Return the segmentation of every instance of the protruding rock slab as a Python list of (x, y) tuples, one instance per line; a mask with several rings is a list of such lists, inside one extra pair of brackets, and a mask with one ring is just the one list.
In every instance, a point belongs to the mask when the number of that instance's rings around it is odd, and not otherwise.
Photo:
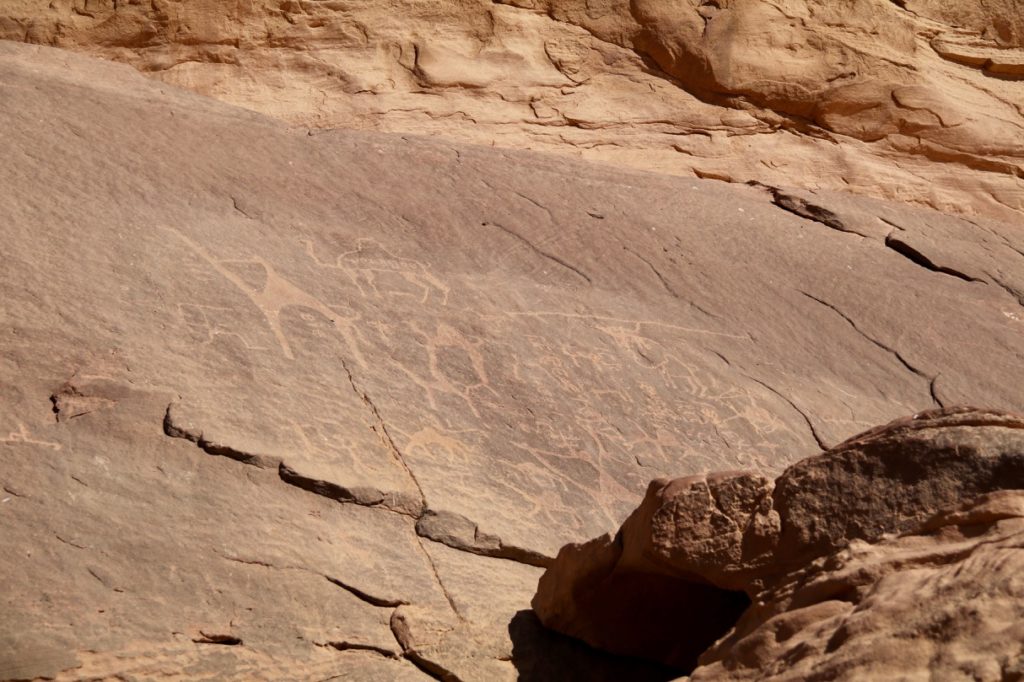
[[(801, 670), (868, 671), (893, 675), (945, 670), (955, 659), (982, 675), (1015, 673), (1024, 642), (1014, 624), (1024, 612), (1024, 590), (1013, 576), (1024, 569), (1024, 416), (958, 407), (921, 414), (864, 433), (824, 453), (793, 465), (774, 482), (745, 472), (653, 482), (642, 504), (615, 535), (565, 547), (542, 578), (532, 604), (544, 624), (610, 651), (643, 656), (692, 671), (701, 655), (694, 679), (736, 679), (793, 672), (797, 660)], [(917, 652), (902, 659), (891, 646), (872, 654), (868, 649), (887, 638), (912, 642)]]

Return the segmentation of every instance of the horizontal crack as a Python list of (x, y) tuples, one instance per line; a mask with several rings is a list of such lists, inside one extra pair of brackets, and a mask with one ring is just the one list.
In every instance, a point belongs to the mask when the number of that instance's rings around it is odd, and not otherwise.
[(297, 472), (282, 462), (279, 466), (279, 475), (282, 481), (299, 488), (339, 502), (356, 504), (368, 507), (378, 507), (413, 518), (419, 518), (422, 509), (419, 500), (416, 496), (394, 492), (384, 492), (374, 488), (357, 486), (350, 487), (323, 480), (305, 476)]
[(197, 432), (179, 424), (175, 420), (173, 414), (173, 402), (167, 408), (163, 422), (164, 434), (170, 437), (184, 439), (194, 443), (201, 449), (209, 454), (227, 457), (248, 464), (263, 468), (272, 468), (280, 465), (282, 459), (274, 456), (244, 452), (229, 446), (207, 440), (201, 432)]
[(332, 648), (339, 651), (366, 651), (378, 654), (387, 658), (396, 659), (401, 658), (396, 652), (380, 646), (355, 642), (350, 642), (344, 641), (329, 641), (322, 643), (317, 643), (317, 646)]
[(405, 604), (409, 604), (407, 600), (381, 598), (370, 594), (353, 586), (349, 585), (334, 577), (325, 575), (326, 579), (330, 582), (344, 589), (363, 601), (375, 606), (393, 608)]
[(848, 227), (838, 215), (829, 209), (811, 202), (803, 198), (785, 191), (779, 188), (753, 180), (745, 184), (764, 190), (770, 195), (773, 205), (796, 216), (818, 223), (837, 231), (866, 238), (871, 236)]
[(213, 644), (233, 646), (243, 645), (243, 640), (235, 636), (225, 634), (211, 633), (200, 631), (199, 636), (192, 639), (193, 643), (208, 644)]
[[(499, 537), (482, 532), (474, 522), (456, 513), (425, 509), (421, 488), (412, 476), (417, 489), (415, 493), (384, 492), (370, 486), (345, 486), (333, 482), (306, 476), (294, 470), (279, 457), (249, 453), (231, 446), (211, 442), (205, 439), (202, 433), (182, 425), (175, 419), (173, 402), (166, 410), (163, 425), (165, 435), (190, 441), (209, 454), (227, 457), (243, 463), (266, 468), (276, 465), (279, 478), (285, 483), (340, 503), (349, 503), (403, 515), (417, 521), (415, 528), (417, 536), (439, 542), (457, 550), (484, 556), (509, 560), (537, 567), (547, 567), (553, 559), (536, 551), (505, 544)], [(394, 456), (400, 460), (407, 472), (411, 473), (380, 420), (378, 430), (389, 443)], [(360, 392), (371, 408), (373, 404)], [(380, 419), (374, 406), (374, 414)]]
[(226, 561), (275, 570), (292, 571), (297, 571), (320, 577), (345, 590), (357, 598), (374, 607), (391, 608), (410, 603), (405, 600), (380, 597), (348, 584), (339, 579), (302, 566), (281, 566), (258, 559), (249, 559), (218, 553), (216, 554)]
[(482, 532), (476, 524), (464, 516), (450, 512), (437, 512), (429, 510), (416, 523), (416, 531), (419, 536), (445, 545), (458, 550), (483, 556), (510, 560), (525, 564), (543, 568), (549, 567), (554, 559), (535, 551), (505, 544), (500, 537)]
[(930, 271), (948, 275), (969, 282), (983, 282), (983, 280), (945, 266), (938, 265), (926, 256), (905, 242), (891, 234), (886, 237), (884, 242), (885, 246), (917, 265)]

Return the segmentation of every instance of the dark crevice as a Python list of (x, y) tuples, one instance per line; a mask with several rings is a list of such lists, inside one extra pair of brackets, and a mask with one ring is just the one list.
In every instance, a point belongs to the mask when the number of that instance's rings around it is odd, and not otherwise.
[(442, 682), (462, 682), (458, 676), (434, 662), (422, 656), (414, 651), (410, 650), (403, 653), (403, 657), (411, 663), (422, 672), (431, 677)]
[(554, 217), (550, 209), (531, 197), (516, 190), (511, 190), (515, 195), (537, 207), (544, 211), (547, 215), (551, 223), (555, 223)]
[(751, 181), (746, 184), (764, 189), (770, 194), (774, 205), (799, 217), (819, 223), (838, 231), (852, 233), (835, 213), (828, 209), (810, 202), (798, 196), (786, 192), (778, 188), (755, 181)]
[(551, 565), (552, 558), (532, 550), (507, 545), (497, 536), (481, 531), (478, 525), (463, 515), (450, 512), (428, 510), (416, 523), (416, 532), (420, 537), (437, 542), (458, 550), (494, 558), (506, 559), (542, 568)]
[(406, 618), (401, 609), (397, 609), (392, 612), (389, 624), (392, 633), (402, 652), (402, 657), (407, 660), (420, 670), (432, 678), (446, 682), (459, 682), (459, 678), (452, 672), (446, 669), (439, 664), (430, 660), (418, 652)]
[(885, 224), (900, 231), (906, 231), (906, 229), (898, 224), (882, 216), (878, 216), (878, 219)]
[(372, 606), (382, 608), (394, 608), (409, 602), (399, 599), (389, 599), (370, 594), (358, 588), (352, 586), (334, 577), (326, 575), (302, 566), (281, 566), (258, 559), (247, 559), (219, 553), (216, 554), (223, 559), (230, 562), (276, 570), (297, 571), (321, 577), (335, 585), (345, 590), (362, 601)]
[(941, 399), (938, 395), (937, 390), (936, 383), (940, 375), (937, 375), (933, 378), (932, 378), (929, 384), (929, 391), (933, 402), (941, 408), (945, 409), (946, 407), (945, 403)]
[(386, 648), (374, 645), (344, 641), (329, 641), (322, 644), (318, 644), (318, 646), (327, 647), (340, 651), (365, 651), (375, 653), (387, 658), (394, 659), (400, 658), (397, 653)]
[(745, 183), (750, 186), (762, 189), (770, 195), (773, 205), (785, 211), (804, 219), (821, 224), (834, 230), (864, 238), (871, 238), (871, 234), (866, 234), (850, 227), (834, 212), (822, 206), (813, 203), (799, 196), (787, 192), (779, 188), (752, 180)]
[(90, 547), (81, 545), (74, 542), (66, 539), (60, 535), (54, 532), (54, 537), (59, 541), (69, 546), (79, 549), (84, 550), (91, 549)]
[(413, 518), (418, 518), (420, 513), (419, 503), (415, 500), (410, 500), (408, 495), (397, 493), (386, 493), (370, 487), (348, 487), (324, 480), (308, 477), (298, 473), (282, 462), (278, 469), (280, 479), (291, 485), (338, 502), (356, 504), (361, 506), (378, 508)]
[(225, 634), (211, 633), (200, 631), (199, 636), (192, 639), (193, 642), (199, 644), (212, 644), (232, 646), (243, 645), (243, 640), (235, 636)]
[(250, 220), (254, 220), (253, 216), (246, 212), (235, 197), (231, 197), (233, 208), (234, 210), (246, 218)]
[(919, 266), (931, 271), (951, 276), (967, 282), (981, 282), (985, 281), (948, 267), (938, 265), (905, 242), (890, 234), (886, 237), (884, 242), (885, 246)]
[(378, 607), (383, 607), (392, 608), (409, 603), (406, 600), (381, 598), (367, 593), (359, 589), (347, 584), (336, 578), (331, 576), (325, 576), (328, 581), (337, 586), (347, 591), (368, 604)]
[(270, 468), (279, 466), (281, 462), (280, 458), (272, 456), (245, 452), (226, 445), (210, 441), (205, 438), (202, 432), (197, 433), (176, 423), (172, 415), (173, 403), (166, 410), (163, 422), (163, 431), (168, 437), (184, 439), (194, 443), (205, 452), (212, 455), (223, 456), (248, 464), (262, 468)]
[[(538, 567), (547, 567), (553, 559), (533, 550), (505, 544), (499, 537), (481, 531), (475, 523), (463, 516), (449, 512), (428, 510), (424, 505), (422, 491), (387, 431), (377, 410), (366, 394), (358, 390), (353, 382), (353, 387), (371, 409), (378, 423), (374, 429), (382, 438), (393, 454), (410, 476), (417, 488), (417, 493), (385, 492), (366, 486), (346, 486), (302, 475), (283, 462), (281, 458), (249, 453), (230, 446), (208, 441), (202, 433), (178, 424), (173, 415), (173, 402), (166, 409), (163, 425), (165, 435), (190, 441), (208, 454), (222, 456), (262, 468), (277, 467), (279, 478), (285, 483), (341, 503), (355, 504), (402, 515), (418, 521), (414, 529), (419, 537), (439, 542), (454, 549), (488, 557), (504, 559)], [(391, 604), (384, 602), (377, 605), (392, 606), (401, 602)], [(425, 559), (432, 565), (428, 554)]]

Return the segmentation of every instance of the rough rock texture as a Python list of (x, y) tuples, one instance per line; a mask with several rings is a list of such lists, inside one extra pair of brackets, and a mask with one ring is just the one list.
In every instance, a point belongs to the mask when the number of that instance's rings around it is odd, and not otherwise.
[(727, 180), (856, 192), (943, 209), (1020, 221), (1024, 200), (1024, 10), (1021, 0), (860, 0), (838, 3), (828, 0), (404, 0), (374, 1), (253, 0), (231, 3), (215, 0), (128, 2), (112, 0), (6, 0), (0, 8), (0, 38), (72, 48), (126, 62), (154, 77), (309, 127), (355, 127), (398, 132), (437, 133), (458, 140), (511, 147), (556, 150), (644, 169)]
[(693, 680), (897, 678), (926, 675), (984, 680), (1018, 679), (1024, 668), (1024, 417), (963, 408), (924, 413), (868, 432), (788, 468), (774, 483), (759, 475), (739, 473), (653, 482), (641, 506), (628, 518), (617, 535), (565, 547), (542, 578), (532, 604), (544, 624), (608, 650), (655, 659), (692, 671)]
[(652, 478), (685, 476), (722, 468), (751, 470), (764, 477), (874, 424), (939, 404), (980, 403), (1024, 409), (1021, 347), (1024, 238), (1012, 224), (960, 218), (867, 199), (632, 172), (558, 157), (375, 133), (306, 131), (142, 77), (128, 67), (47, 48), (0, 41), (0, 466), (3, 549), (0, 555), (0, 678), (255, 678), (464, 679), (640, 679), (665, 675), (546, 634), (528, 609), (535, 582), (560, 546), (620, 524)]

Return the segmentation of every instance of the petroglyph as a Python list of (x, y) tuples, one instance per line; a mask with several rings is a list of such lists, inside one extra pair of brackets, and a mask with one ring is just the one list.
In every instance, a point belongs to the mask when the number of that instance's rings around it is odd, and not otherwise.
[[(281, 276), (271, 264), (259, 257), (241, 261), (222, 261), (209, 254), (205, 248), (175, 228), (168, 228), (176, 237), (245, 295), (262, 314), (277, 340), (284, 355), (293, 360), (295, 356), (281, 321), (281, 313), (287, 306), (301, 306), (318, 312), (332, 324), (356, 362), (363, 366), (365, 360), (360, 353), (358, 344), (349, 326), (340, 322), (341, 316), (321, 301)], [(255, 263), (262, 267), (266, 276), (263, 288), (254, 288), (242, 277), (227, 266), (232, 263)]]
[[(357, 238), (354, 243), (356, 248), (341, 252), (331, 261), (322, 259), (316, 252), (313, 242), (309, 240), (300, 240), (309, 258), (320, 267), (335, 270), (345, 275), (360, 291), (363, 296), (375, 295), (379, 297), (387, 294), (416, 297), (416, 290), (419, 290), (418, 301), (426, 305), (433, 297), (439, 305), (447, 306), (452, 289), (425, 264), (415, 260), (394, 255), (379, 242), (370, 238)], [(395, 286), (400, 279), (406, 286)]]
[(24, 423), (19, 422), (16, 430), (9, 432), (7, 436), (0, 439), (0, 443), (7, 445), (32, 445), (42, 447), (59, 452), (63, 447), (61, 443), (45, 440), (35, 437)]

